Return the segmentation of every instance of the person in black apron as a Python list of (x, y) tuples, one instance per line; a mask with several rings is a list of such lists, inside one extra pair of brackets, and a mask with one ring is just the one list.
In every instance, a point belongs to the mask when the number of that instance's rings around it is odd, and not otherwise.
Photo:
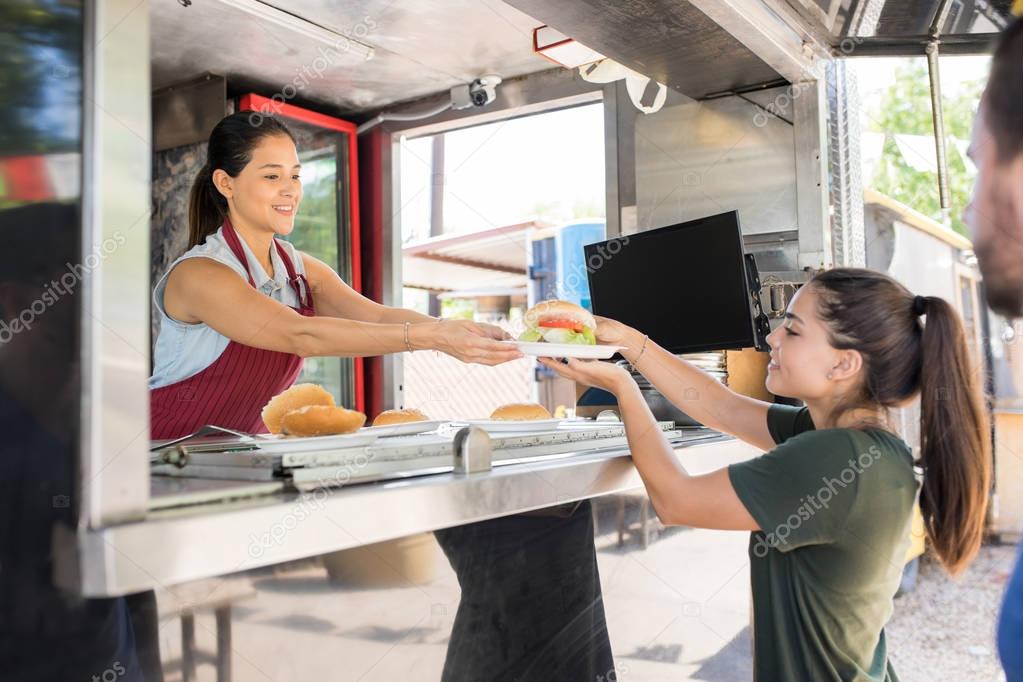
[[(71, 545), (76, 523), (76, 459), (78, 447), (78, 348), (75, 329), (80, 283), (67, 284), (65, 263), (74, 262), (79, 216), (74, 205), (53, 202), (32, 204), (0, 211), (0, 232), (5, 238), (5, 253), (0, 259), (0, 320), (8, 326), (0, 327), (0, 433), (4, 434), (0, 472), (0, 616), (0, 679), (22, 682), (111, 679), (121, 682), (161, 682), (156, 614), (151, 592), (114, 598), (84, 598), (55, 583), (54, 574), (67, 570)], [(25, 318), (31, 326), (9, 326), (22, 310), (30, 310), (33, 299), (50, 303), (44, 311)], [(58, 291), (52, 282), (60, 280), (65, 288)]]
[(527, 514), (514, 515), (434, 532), (457, 577), (462, 593), (450, 638), (442, 678), (446, 682), (470, 680), (588, 682), (615, 680), (614, 663), (607, 629), (594, 544), (594, 528), (591, 503), (587, 500)]

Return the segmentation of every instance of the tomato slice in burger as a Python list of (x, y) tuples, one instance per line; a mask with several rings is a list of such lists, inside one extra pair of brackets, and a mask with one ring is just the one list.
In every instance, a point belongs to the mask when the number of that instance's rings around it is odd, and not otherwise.
[(539, 327), (554, 328), (565, 328), (577, 332), (581, 332), (583, 329), (583, 325), (570, 320), (545, 320), (538, 325)]

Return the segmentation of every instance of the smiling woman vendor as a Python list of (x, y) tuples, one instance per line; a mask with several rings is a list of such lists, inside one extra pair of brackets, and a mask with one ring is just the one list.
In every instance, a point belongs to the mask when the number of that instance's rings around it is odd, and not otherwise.
[(160, 320), (150, 387), (152, 439), (183, 436), (208, 423), (248, 432), (266, 431), (259, 414), (269, 399), (290, 386), (299, 375), (305, 356), (366, 356), (425, 349), (439, 350), (466, 362), (496, 364), (522, 356), (515, 347), (499, 342), (507, 335), (498, 327), (466, 321), (438, 320), (410, 310), (379, 305), (354, 291), (326, 264), (276, 237), (291, 234), (302, 196), (301, 170), (294, 138), (283, 122), (268, 116), (254, 118), (243, 112), (221, 119), (210, 135), (206, 164), (194, 180), (189, 203), (189, 249), (173, 263), (155, 287), (154, 300)]

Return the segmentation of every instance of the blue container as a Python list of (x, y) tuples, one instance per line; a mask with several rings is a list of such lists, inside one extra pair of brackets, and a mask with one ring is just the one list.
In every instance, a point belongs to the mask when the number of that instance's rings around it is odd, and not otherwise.
[(556, 276), (557, 298), (578, 304), (586, 309), (592, 310), (585, 260), (584, 246), (605, 240), (606, 224), (602, 220), (569, 223), (556, 233)]

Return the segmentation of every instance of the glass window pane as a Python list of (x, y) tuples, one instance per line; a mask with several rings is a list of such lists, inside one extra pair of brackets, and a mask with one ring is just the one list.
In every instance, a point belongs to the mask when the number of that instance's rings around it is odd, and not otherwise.
[[(347, 195), (342, 191), (344, 183), (339, 180), (340, 159), (344, 158), (343, 137), (340, 133), (288, 120), (289, 127), (296, 136), (300, 160), (303, 194), (300, 209), (295, 218), (295, 228), (287, 238), (301, 251), (321, 260), (336, 270), (343, 279), (350, 280), (351, 265), (348, 248), (350, 232), (347, 228), (347, 209), (344, 205)], [(297, 381), (320, 384), (333, 395), (338, 404), (348, 407), (354, 407), (353, 361), (349, 358), (329, 357), (310, 357), (305, 360), (303, 371)]]

